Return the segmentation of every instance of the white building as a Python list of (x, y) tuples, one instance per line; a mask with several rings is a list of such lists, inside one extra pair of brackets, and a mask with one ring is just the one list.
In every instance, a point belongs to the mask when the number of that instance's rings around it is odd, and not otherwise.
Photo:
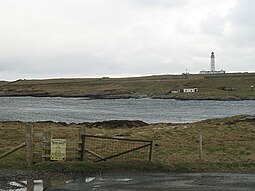
[(223, 70), (217, 71), (208, 71), (202, 70), (202, 72), (201, 70), (199, 74), (224, 74), (227, 73)]
[(180, 92), (189, 93), (191, 93), (198, 92), (198, 88), (184, 88), (186, 89), (181, 89)]

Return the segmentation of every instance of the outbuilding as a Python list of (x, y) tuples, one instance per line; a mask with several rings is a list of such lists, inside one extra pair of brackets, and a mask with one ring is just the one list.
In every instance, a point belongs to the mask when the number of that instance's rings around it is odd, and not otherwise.
[(198, 92), (198, 88), (184, 88), (186, 89), (181, 89), (181, 92), (187, 93), (191, 93)]

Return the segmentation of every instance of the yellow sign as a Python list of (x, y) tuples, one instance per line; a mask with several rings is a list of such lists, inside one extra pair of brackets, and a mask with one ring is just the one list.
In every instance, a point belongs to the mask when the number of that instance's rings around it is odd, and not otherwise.
[(51, 160), (66, 160), (66, 140), (64, 139), (51, 139)]

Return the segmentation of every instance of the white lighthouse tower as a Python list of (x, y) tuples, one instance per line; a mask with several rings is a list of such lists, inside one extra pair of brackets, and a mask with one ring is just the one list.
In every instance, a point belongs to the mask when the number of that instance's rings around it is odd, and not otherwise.
[(211, 60), (211, 70), (209, 71), (204, 70), (200, 71), (199, 75), (200, 74), (225, 74), (225, 71), (224, 70), (216, 71), (215, 64), (215, 57), (214, 52), (211, 52), (211, 58), (210, 56)]
[(215, 69), (215, 56), (213, 51), (211, 54), (211, 71), (213, 72), (217, 71)]

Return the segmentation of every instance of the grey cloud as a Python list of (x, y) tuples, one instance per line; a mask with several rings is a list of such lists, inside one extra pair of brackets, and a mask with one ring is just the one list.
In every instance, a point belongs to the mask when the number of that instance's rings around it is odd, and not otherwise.
[(185, 35), (194, 35), (195, 33), (195, 29), (193, 29), (192, 25), (185, 21), (181, 20), (180, 21), (176, 23), (174, 28), (174, 32), (179, 33)]
[(232, 32), (231, 30), (231, 35), (229, 41), (231, 41), (237, 45), (238, 46), (245, 46), (254, 47), (255, 45), (255, 37), (254, 33), (255, 29), (255, 14), (254, 9), (255, 5), (255, 1), (251, 0), (238, 0), (238, 3), (232, 11), (228, 14), (226, 18), (230, 25)]
[(225, 28), (226, 26), (226, 22), (225, 18), (219, 15), (210, 15), (212, 16), (208, 16), (208, 18), (204, 19), (200, 24), (200, 29), (202, 33), (209, 35), (216, 36), (220, 36), (224, 35)]
[[(208, 0), (125, 0), (121, 1), (111, 0), (77, 0), (73, 1), (67, 0), (12, 0), (14, 1), (4, 0), (0, 2), (0, 79), (33, 77), (76, 76), (84, 77), (88, 76), (121, 75), (127, 74), (132, 75), (140, 74), (183, 73), (187, 67), (190, 72), (196, 72), (209, 67), (209, 57), (211, 51), (216, 51), (216, 67), (228, 70), (237, 70), (241, 68), (250, 69), (255, 60), (254, 53), (254, 14), (252, 8), (254, 3), (250, 0), (239, 0), (236, 5), (227, 16), (221, 16), (208, 10), (213, 6), (222, 5), (230, 0), (219, 0), (215, 3)], [(191, 17), (200, 11), (205, 11), (207, 15), (196, 29), (196, 24), (191, 22), (186, 13)], [(194, 18), (200, 21), (199, 14)], [(227, 31), (229, 25), (231, 30)]]

